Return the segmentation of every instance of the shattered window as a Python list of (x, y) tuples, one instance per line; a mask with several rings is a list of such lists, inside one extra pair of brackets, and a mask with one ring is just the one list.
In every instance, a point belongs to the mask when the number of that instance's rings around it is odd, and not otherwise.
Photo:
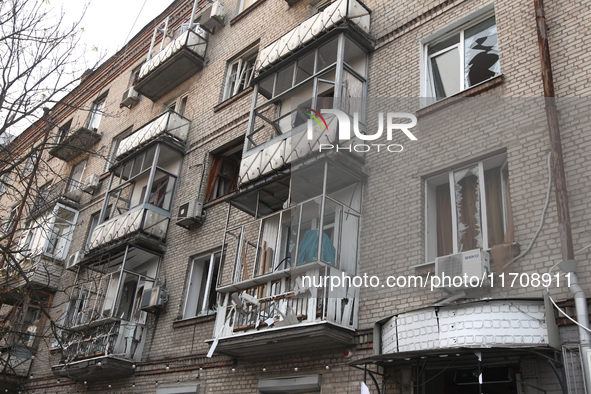
[(427, 45), (427, 59), (428, 63), (427, 84), (427, 95), (441, 99), (450, 96), (496, 76), (500, 74), (500, 69), (497, 38), (496, 20), (494, 16), (466, 29), (460, 31), (441, 41)]
[(209, 315), (215, 313), (217, 304), (215, 287), (217, 279), (221, 257), (221, 253), (218, 251), (194, 259), (191, 266), (191, 270), (185, 305), (184, 318), (189, 318)]
[(478, 163), (431, 178), (426, 181), (427, 205), (427, 261), (433, 261), (438, 257), (478, 249), (488, 250), (498, 245), (509, 245), (513, 243), (513, 223), (510, 202), (508, 171), (505, 155), (501, 155)]

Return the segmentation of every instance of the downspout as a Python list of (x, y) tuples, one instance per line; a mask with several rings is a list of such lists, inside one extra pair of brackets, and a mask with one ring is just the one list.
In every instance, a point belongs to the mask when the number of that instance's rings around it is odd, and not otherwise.
[(540, 56), (545, 102), (545, 107), (550, 139), (550, 143), (552, 166), (552, 173), (556, 198), (560, 241), (563, 262), (560, 265), (562, 270), (570, 275), (570, 285), (569, 289), (573, 295), (575, 302), (577, 320), (579, 324), (579, 333), (581, 349), (581, 356), (586, 384), (586, 393), (591, 394), (590, 370), (587, 352), (591, 346), (591, 334), (589, 330), (589, 322), (586, 292), (579, 286), (576, 273), (577, 263), (574, 259), (574, 254), (566, 182), (563, 159), (558, 113), (556, 105), (551, 62), (543, 0), (534, 0), (534, 5), (536, 16), (536, 23)]

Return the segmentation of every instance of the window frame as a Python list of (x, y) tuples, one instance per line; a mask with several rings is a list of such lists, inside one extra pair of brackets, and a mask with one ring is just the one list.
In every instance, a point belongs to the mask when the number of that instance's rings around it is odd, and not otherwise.
[(6, 193), (7, 192), (11, 182), (12, 174), (11, 172), (7, 172), (0, 177), (0, 196)]
[[(222, 101), (225, 101), (237, 95), (248, 88), (251, 84), (255, 73), (255, 66), (259, 50), (258, 46), (245, 50), (243, 54), (227, 62), (222, 97)], [(240, 75), (238, 79), (239, 83), (234, 82), (233, 87), (231, 84), (231, 79), (232, 75)], [(242, 77), (240, 76), (244, 73), (248, 76), (242, 83)], [(236, 64), (237, 68), (236, 73), (232, 73), (232, 69)], [(246, 65), (246, 69), (242, 67)]]
[(4, 224), (3, 227), (2, 231), (3, 235), (8, 235), (11, 231), (15, 230), (16, 222), (15, 220), (18, 215), (18, 211), (20, 204), (20, 203), (17, 204), (12, 206), (9, 211)]
[(133, 127), (134, 126), (130, 126), (122, 132), (112, 138), (111, 145), (108, 158), (106, 160), (104, 172), (108, 172), (110, 167), (115, 164), (116, 154), (118, 148), (121, 141), (130, 135), (134, 132)]
[(25, 160), (25, 161), (23, 169), (23, 177), (27, 177), (28, 176), (34, 171), (36, 161), (38, 156), (38, 152), (34, 151), (29, 154)]
[(487, 205), (485, 185), (485, 171), (498, 168), (500, 172), (503, 228), (503, 235), (507, 232), (510, 198), (507, 193), (508, 173), (508, 160), (506, 154), (499, 154), (477, 161), (455, 167), (441, 174), (424, 179), (425, 195), (425, 260), (427, 264), (434, 263), (439, 256), (437, 256), (437, 212), (436, 187), (440, 185), (449, 184), (450, 190), (450, 205), (452, 221), (452, 254), (460, 253), (458, 246), (458, 218), (456, 209), (455, 186), (454, 173), (476, 166), (478, 170), (479, 203), (482, 244), (482, 250), (490, 250), (488, 228)]
[[(83, 160), (72, 166), (66, 187), (66, 193), (81, 189), (84, 181), (84, 175), (88, 162), (87, 158), (86, 160)], [(82, 165), (82, 170), (80, 173), (80, 179), (75, 181), (74, 176), (76, 172)]]
[[(237, 141), (232, 142), (226, 146), (211, 153), (211, 157), (205, 193), (205, 203), (219, 199), (229, 195), (238, 189), (238, 181), (243, 148), (244, 144), (244, 139), (241, 138)], [(240, 157), (234, 170), (232, 177), (227, 177), (220, 174), (222, 167), (223, 161), (231, 161), (227, 158), (235, 155), (240, 152)], [(229, 181), (229, 187), (224, 194), (218, 195), (217, 190), (219, 185), (218, 180), (221, 176)], [(216, 168), (218, 169), (217, 174), (213, 175)]]
[[(98, 98), (92, 103), (86, 123), (86, 128), (90, 129), (94, 129), (98, 130), (104, 111), (106, 104), (107, 92)], [(96, 127), (94, 124), (96, 121)]]
[[(181, 115), (183, 117), (188, 103), (188, 99), (189, 93), (185, 93), (170, 101), (166, 104), (164, 106), (164, 111), (162, 112), (170, 111), (168, 110), (173, 111)], [(177, 111), (177, 107), (178, 108), (182, 109), (179, 111)]]
[[(217, 265), (218, 277), (222, 259), (222, 251), (219, 249), (202, 254), (191, 259), (188, 279), (183, 309), (183, 320), (214, 315), (218, 312), (208, 308), (208, 301), (212, 294), (216, 293), (217, 278), (214, 277)], [(195, 277), (196, 266), (201, 263), (206, 264), (209, 255), (209, 262), (207, 276), (203, 293), (202, 306), (197, 305), (201, 296), (201, 287), (203, 283), (203, 272), (205, 267), (201, 267), (202, 275), (195, 284), (192, 283)], [(197, 299), (194, 306), (189, 301), (192, 291), (197, 293)], [(189, 307), (195, 307), (195, 312), (189, 312)], [(205, 311), (205, 314), (199, 315)]]
[(244, 11), (248, 9), (259, 1), (260, 0), (252, 0), (252, 3), (245, 7), (244, 6), (245, 1), (248, 1), (246, 0), (240, 0), (239, 3), (239, 8), (238, 13), (242, 13)]
[[(426, 106), (453, 96), (473, 87), (478, 85), (479, 83), (466, 87), (465, 84), (465, 63), (464, 32), (482, 22), (492, 17), (496, 17), (496, 13), (493, 4), (489, 4), (461, 18), (441, 29), (420, 40), (420, 69), (421, 81), (420, 88), (421, 97), (429, 99), (421, 106)], [(459, 48), (460, 64), (459, 63), (460, 83), (460, 90), (454, 94), (444, 97), (438, 99), (436, 94), (431, 70), (430, 59), (435, 56), (440, 55), (456, 47)], [(428, 55), (429, 47), (439, 44), (453, 37), (459, 34), (459, 42), (442, 49), (434, 54)], [(502, 70), (490, 79), (495, 78), (502, 74)], [(500, 55), (499, 57), (499, 70), (500, 68)], [(498, 24), (495, 19), (495, 26)]]

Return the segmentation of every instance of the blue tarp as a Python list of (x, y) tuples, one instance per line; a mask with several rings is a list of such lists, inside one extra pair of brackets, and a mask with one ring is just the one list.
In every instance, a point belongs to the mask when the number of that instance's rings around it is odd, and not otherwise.
[[(318, 240), (318, 230), (315, 229), (306, 231), (300, 244), (298, 252), (297, 266), (302, 265), (317, 260)], [(327, 234), (323, 232), (321, 253), (322, 257), (321, 261), (334, 265), (335, 261), (336, 250)]]

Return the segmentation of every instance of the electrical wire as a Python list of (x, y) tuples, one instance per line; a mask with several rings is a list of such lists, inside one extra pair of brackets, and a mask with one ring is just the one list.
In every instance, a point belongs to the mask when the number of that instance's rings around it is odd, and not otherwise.
[(138, 13), (138, 14), (123, 44), (124, 45), (126, 44), (128, 40), (130, 35), (134, 28), (147, 2), (147, 0), (144, 0), (144, 2)]
[(549, 205), (550, 199), (552, 182), (551, 163), (551, 152), (549, 152), (547, 160), (548, 166), (548, 184), (546, 196), (546, 201), (542, 213), (539, 226), (525, 251), (505, 264), (502, 268), (503, 271), (509, 265), (525, 256), (530, 251), (542, 228), (544, 224), (545, 220), (545, 216)]

